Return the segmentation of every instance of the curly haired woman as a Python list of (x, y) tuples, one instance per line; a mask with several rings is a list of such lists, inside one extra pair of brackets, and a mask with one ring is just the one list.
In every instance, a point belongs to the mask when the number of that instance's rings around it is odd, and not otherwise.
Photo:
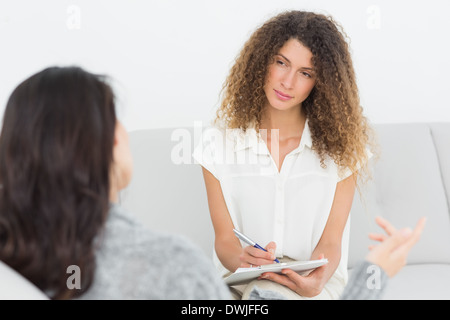
[[(276, 291), (289, 299), (338, 299), (347, 282), (347, 267), (349, 224), (348, 218), (356, 187), (362, 179), (370, 155), (370, 128), (361, 108), (349, 47), (341, 27), (330, 17), (311, 12), (289, 11), (271, 18), (253, 33), (238, 56), (223, 87), (223, 98), (215, 122), (217, 130), (204, 132), (201, 142), (192, 155), (202, 166), (211, 217), (215, 233), (215, 260), (223, 275), (240, 267), (249, 267), (273, 263), (276, 258), (282, 261), (328, 258), (328, 263), (303, 276), (286, 269), (282, 274), (266, 273), (250, 283), (234, 287), (236, 297), (247, 299), (253, 287)], [(243, 246), (233, 233), (234, 227), (261, 244), (266, 244), (265, 251), (249, 246)]]

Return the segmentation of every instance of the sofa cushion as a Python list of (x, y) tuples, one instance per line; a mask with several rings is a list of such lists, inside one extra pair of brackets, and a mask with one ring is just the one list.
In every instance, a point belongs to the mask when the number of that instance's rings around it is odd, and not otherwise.
[(0, 262), (0, 300), (47, 300), (49, 299), (44, 293), (28, 280), (20, 274), (1, 261)]
[(191, 155), (195, 144), (194, 137), (195, 130), (191, 128), (165, 128), (163, 129), (140, 130), (129, 132), (130, 147), (134, 164), (134, 173), (131, 183), (122, 193), (120, 197), (120, 204), (145, 225), (152, 229), (170, 232), (186, 236), (203, 249), (207, 256), (212, 257), (213, 252), (214, 234), (210, 217), (201, 166), (193, 163)]
[(378, 215), (385, 217), (397, 227), (414, 227), (420, 217), (427, 216), (427, 223), (420, 240), (411, 250), (408, 260), (409, 264), (422, 263), (450, 263), (450, 223), (448, 207), (435, 146), (429, 128), (426, 124), (379, 124), (374, 126), (377, 133), (381, 151), (379, 160), (370, 162), (373, 166), (373, 179), (362, 188), (363, 198), (356, 194), (351, 212), (350, 244), (349, 253), (349, 267), (353, 266), (356, 261), (365, 257), (368, 245), (372, 243), (368, 238), (368, 232), (381, 232), (381, 228), (375, 225), (374, 219)]
[(389, 280), (383, 299), (386, 300), (400, 299), (405, 300), (450, 300), (450, 277), (448, 276), (450, 273), (450, 265), (442, 264), (424, 264), (422, 265), (407, 265), (397, 274), (393, 278)]

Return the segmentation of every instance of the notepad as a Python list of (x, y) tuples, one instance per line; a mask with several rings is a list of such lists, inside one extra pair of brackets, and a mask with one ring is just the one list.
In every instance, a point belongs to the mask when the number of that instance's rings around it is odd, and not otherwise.
[(328, 263), (328, 259), (318, 259), (320, 260), (300, 261), (293, 261), (264, 265), (256, 267), (248, 268), (238, 268), (235, 272), (224, 279), (225, 283), (228, 285), (235, 285), (244, 283), (257, 278), (262, 274), (266, 272), (274, 272), (280, 274), (282, 269), (290, 269), (302, 275)]

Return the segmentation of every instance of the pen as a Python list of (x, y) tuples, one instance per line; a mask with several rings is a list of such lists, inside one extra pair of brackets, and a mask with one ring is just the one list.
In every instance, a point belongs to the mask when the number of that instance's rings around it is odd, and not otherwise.
[[(233, 229), (233, 231), (237, 237), (241, 240), (254, 247), (262, 250), (266, 252), (268, 251), (262, 247), (248, 237), (237, 230), (235, 229)], [(276, 263), (280, 263), (280, 261), (279, 260), (275, 258), (274, 260)]]

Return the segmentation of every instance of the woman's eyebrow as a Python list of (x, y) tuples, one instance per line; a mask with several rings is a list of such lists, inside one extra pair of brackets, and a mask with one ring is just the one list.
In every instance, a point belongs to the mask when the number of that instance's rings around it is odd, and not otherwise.
[[(282, 54), (280, 53), (278, 53), (276, 54), (280, 56), (287, 61), (289, 63), (291, 63), (291, 61), (286, 57)], [(301, 69), (309, 70), (313, 71), (313, 68), (307, 67), (301, 67)]]

